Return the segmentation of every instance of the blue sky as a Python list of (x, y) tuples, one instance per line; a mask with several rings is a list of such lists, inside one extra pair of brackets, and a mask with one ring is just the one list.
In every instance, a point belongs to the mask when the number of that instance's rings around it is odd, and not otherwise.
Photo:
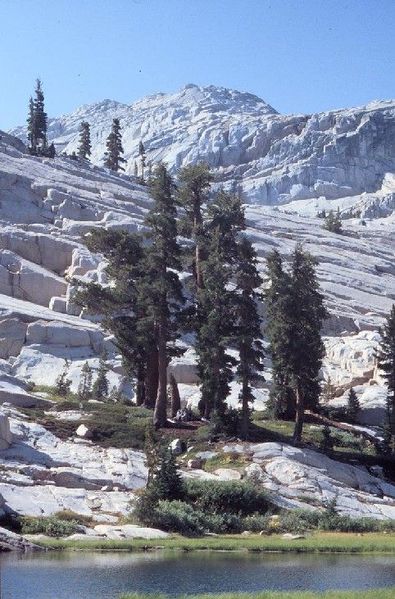
[(0, 0), (0, 61), (2, 76), (0, 99), (0, 130), (25, 122), (27, 102), (37, 76), (43, 80), (47, 111), (51, 117), (71, 111), (82, 104), (109, 98), (128, 103), (150, 93), (174, 91), (187, 83), (219, 85), (256, 93), (282, 113), (311, 112), (363, 104), (374, 99), (395, 98), (395, 0)]

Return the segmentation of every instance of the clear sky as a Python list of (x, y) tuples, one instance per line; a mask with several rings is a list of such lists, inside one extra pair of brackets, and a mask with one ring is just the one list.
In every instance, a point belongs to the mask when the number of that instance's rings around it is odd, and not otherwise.
[(0, 65), (2, 76), (0, 95), (0, 130), (25, 123), (28, 99), (38, 75), (43, 81), (47, 111), (51, 117), (71, 111), (80, 105), (109, 98), (128, 103), (150, 93), (174, 91), (188, 83), (203, 85), (213, 84), (255, 93), (282, 113), (323, 111), (327, 109), (361, 105), (375, 99), (395, 98), (395, 0), (0, 0)]

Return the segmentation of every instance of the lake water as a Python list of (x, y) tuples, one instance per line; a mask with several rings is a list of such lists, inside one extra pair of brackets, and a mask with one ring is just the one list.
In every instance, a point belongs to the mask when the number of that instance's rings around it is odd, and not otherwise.
[(116, 599), (120, 594), (128, 592), (160, 592), (172, 595), (192, 593), (241, 591), (280, 590), (368, 589), (395, 585), (395, 556), (261, 554), (255, 555), (238, 553), (198, 552), (186, 554), (158, 552), (141, 554), (125, 553), (43, 553), (24, 556), (13, 554), (0, 554), (1, 599)]

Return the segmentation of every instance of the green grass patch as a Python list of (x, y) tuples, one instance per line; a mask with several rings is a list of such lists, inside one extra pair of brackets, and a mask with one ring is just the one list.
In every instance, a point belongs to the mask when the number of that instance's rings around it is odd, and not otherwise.
[(45, 547), (61, 550), (78, 550), (135, 551), (146, 551), (159, 549), (177, 551), (211, 550), (216, 551), (288, 552), (295, 553), (378, 553), (395, 554), (395, 534), (391, 533), (387, 534), (371, 533), (362, 534), (342, 533), (317, 533), (302, 539), (289, 540), (279, 535), (262, 536), (258, 535), (226, 535), (213, 537), (189, 538), (174, 536), (164, 539), (102, 540), (69, 541), (62, 539), (54, 539), (38, 542)]
[[(308, 591), (286, 592), (277, 592), (271, 591), (252, 593), (238, 593), (208, 594), (181, 596), (177, 599), (393, 599), (395, 592), (395, 588), (388, 588), (386, 589), (358, 590), (350, 591), (342, 591), (312, 592)], [(118, 599), (170, 599), (165, 595), (156, 593), (152, 594), (143, 594), (134, 593), (123, 595)]]
[[(238, 593), (208, 594), (181, 596), (177, 599), (392, 599), (395, 595), (395, 587), (393, 588), (366, 590), (342, 591), (312, 592), (308, 591), (288, 592), (275, 592), (271, 591), (252, 593)], [(123, 595), (118, 599), (170, 599), (165, 595), (156, 593), (152, 594), (143, 594), (134, 593)]]

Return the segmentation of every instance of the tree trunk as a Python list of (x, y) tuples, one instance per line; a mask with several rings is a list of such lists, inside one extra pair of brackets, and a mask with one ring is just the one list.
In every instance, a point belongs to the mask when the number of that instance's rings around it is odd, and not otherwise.
[(166, 322), (166, 318), (162, 316), (158, 329), (158, 387), (156, 401), (154, 411), (153, 422), (155, 429), (165, 426), (167, 421), (167, 358), (166, 343), (167, 339)]
[(147, 362), (147, 367), (145, 379), (145, 408), (153, 409), (155, 405), (157, 395), (158, 383), (158, 350), (154, 346), (148, 357)]
[(199, 234), (201, 230), (203, 222), (199, 203), (199, 206), (195, 206), (194, 222), (193, 227), (196, 241), (195, 254), (195, 278), (196, 286), (198, 290), (203, 288), (203, 277), (201, 268), (202, 254), (202, 249), (200, 246)]
[(340, 430), (349, 432), (357, 437), (361, 437), (367, 440), (376, 446), (380, 444), (379, 439), (373, 435), (364, 430), (360, 430), (349, 424), (345, 423), (341, 423), (333, 420), (324, 416), (315, 413), (310, 410), (306, 410), (305, 413), (307, 422), (311, 422), (310, 421), (324, 425), (330, 426), (336, 428)]
[(170, 375), (171, 398), (171, 417), (175, 417), (178, 411), (181, 407), (181, 403), (179, 391), (177, 382), (173, 374)]
[(145, 396), (145, 383), (144, 378), (139, 378), (137, 379), (136, 392), (136, 406), (140, 406), (144, 404)]
[(242, 409), (241, 432), (241, 436), (243, 440), (247, 440), (249, 435), (249, 423), (250, 425), (249, 416), (249, 386), (248, 381), (246, 376), (244, 376), (242, 382)]
[(298, 384), (295, 391), (296, 399), (296, 407), (295, 424), (293, 438), (293, 442), (296, 444), (300, 444), (302, 435), (304, 419), (304, 399), (303, 394)]

